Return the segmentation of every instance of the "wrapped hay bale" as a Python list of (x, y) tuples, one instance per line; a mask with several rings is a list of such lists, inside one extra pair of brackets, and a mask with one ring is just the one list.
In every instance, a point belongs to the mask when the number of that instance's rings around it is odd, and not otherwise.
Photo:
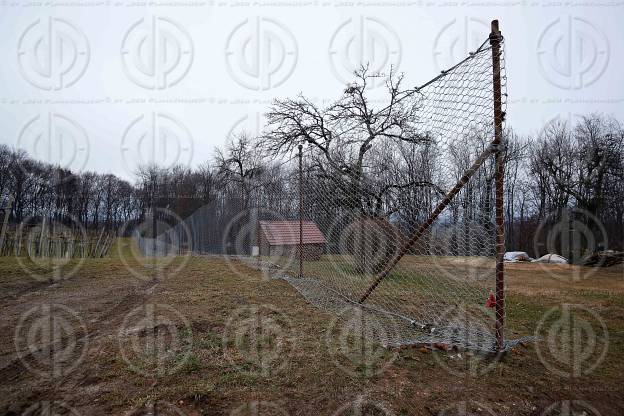
[(525, 252), (519, 251), (513, 251), (511, 252), (506, 252), (504, 255), (504, 261), (507, 262), (513, 262), (530, 261), (532, 260), (529, 255)]
[(538, 263), (542, 263), (563, 264), (567, 264), (568, 260), (564, 257), (560, 255), (552, 253), (549, 253), (535, 260), (533, 260), (533, 262)]

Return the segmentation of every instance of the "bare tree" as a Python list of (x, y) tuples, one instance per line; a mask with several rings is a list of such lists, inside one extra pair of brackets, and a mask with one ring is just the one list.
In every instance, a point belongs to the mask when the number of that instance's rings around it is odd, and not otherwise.
[(355, 73), (356, 80), (347, 86), (340, 97), (334, 102), (323, 108), (303, 96), (293, 99), (276, 100), (267, 115), (267, 132), (262, 138), (263, 148), (271, 154), (292, 153), (299, 144), (307, 145), (314, 156), (313, 168), (324, 178), (329, 180), (352, 200), (363, 198), (367, 200), (360, 203), (358, 208), (373, 215), (379, 214), (380, 203), (386, 193), (415, 186), (428, 186), (432, 184), (413, 180), (403, 183), (388, 183), (378, 188), (376, 192), (369, 192), (370, 188), (362, 186), (362, 182), (373, 177), (370, 167), (376, 164), (373, 159), (380, 159), (380, 147), (395, 146), (399, 143), (426, 144), (431, 140), (419, 131), (417, 120), (418, 100), (411, 97), (412, 91), (402, 91), (403, 75), (396, 75), (392, 70), (385, 78), (384, 102), (378, 107), (369, 97), (372, 79), (381, 75), (370, 74), (368, 67), (363, 67)]
[(241, 199), (245, 208), (249, 205), (253, 191), (263, 185), (261, 180), (266, 170), (266, 164), (263, 159), (263, 155), (257, 148), (248, 134), (244, 132), (229, 140), (224, 151), (217, 148), (215, 160), (218, 174), (226, 181), (236, 185), (239, 190)]

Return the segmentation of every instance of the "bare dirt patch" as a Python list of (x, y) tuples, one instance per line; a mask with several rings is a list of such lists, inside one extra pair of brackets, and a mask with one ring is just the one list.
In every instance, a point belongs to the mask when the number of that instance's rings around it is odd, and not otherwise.
[[(553, 414), (567, 406), (590, 415), (587, 405), (602, 415), (624, 414), (624, 277), (621, 269), (602, 270), (586, 275), (559, 266), (555, 277), (542, 265), (509, 264), (508, 320), (510, 337), (533, 334), (539, 325), (558, 329), (564, 316), (555, 310), (563, 303), (581, 306), (595, 337), (600, 337), (600, 324), (591, 320), (593, 311), (608, 330), (607, 352), (600, 358), (600, 351), (583, 349), (577, 375), (565, 349), (559, 352), (567, 359), (545, 358), (548, 339), (534, 345), (520, 346), (498, 362), (463, 352), (422, 352), (418, 349), (389, 351), (373, 345), (359, 345), (346, 335), (344, 344), (337, 343), (334, 317), (311, 306), (286, 282), (267, 279), (259, 272), (237, 264), (235, 272), (222, 258), (192, 257), (182, 270), (171, 274), (180, 258), (169, 264), (152, 281), (150, 268), (144, 268), (146, 279), (135, 278), (117, 257), (88, 260), (70, 280), (53, 283), (33, 281), (12, 258), (0, 259), (2, 320), (0, 331), (0, 414), (36, 413), (46, 404), (62, 413), (72, 409), (84, 415), (124, 414), (251, 415), (406, 415), (463, 414), (530, 415)], [(23, 339), (40, 344), (47, 325), (60, 326), (63, 337), (47, 339), (47, 350), (35, 352), (15, 341)], [(55, 304), (61, 317), (58, 322), (34, 319)], [(593, 359), (598, 364), (584, 373)], [(54, 354), (64, 352), (64, 361)]]

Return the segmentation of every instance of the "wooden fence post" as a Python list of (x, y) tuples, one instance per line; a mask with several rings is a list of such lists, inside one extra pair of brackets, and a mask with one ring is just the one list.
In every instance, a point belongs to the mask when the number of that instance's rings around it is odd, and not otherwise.
[(495, 324), (496, 342), (496, 348), (499, 353), (504, 349), (505, 286), (504, 281), (504, 254), (505, 248), (504, 219), (504, 160), (505, 156), (503, 138), (503, 123), (501, 81), (501, 64), (500, 59), (502, 38), (498, 20), (492, 20), (491, 25), (491, 33), (489, 37), (492, 53), (494, 121), (494, 143), (497, 147), (495, 154), (495, 207), (496, 229), (496, 301), (495, 308), (496, 320)]

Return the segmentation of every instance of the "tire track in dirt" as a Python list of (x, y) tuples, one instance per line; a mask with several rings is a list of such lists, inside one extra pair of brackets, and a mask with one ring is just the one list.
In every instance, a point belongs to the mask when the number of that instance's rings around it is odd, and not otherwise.
[[(117, 302), (98, 316), (90, 320), (90, 322), (98, 322), (98, 327), (75, 340), (75, 344), (74, 348), (82, 349), (85, 345), (114, 334), (128, 312), (146, 303), (155, 292), (160, 282), (151, 281), (141, 286), (133, 288)], [(14, 351), (8, 361), (0, 366), (0, 368), (6, 381), (15, 382), (30, 371), (27, 367), (24, 361), (30, 360), (34, 360), (36, 355), (44, 351), (56, 351), (64, 347), (62, 339), (55, 341), (40, 345), (33, 351), (28, 350)], [(70, 373), (57, 380), (58, 384), (63, 385), (72, 374)], [(107, 291), (107, 297), (113, 295), (114, 297), (119, 288), (112, 288)], [(99, 353), (103, 348), (102, 346), (94, 352)]]
[[(19, 301), (24, 297), (42, 289), (47, 289), (53, 286), (58, 284), (60, 282), (41, 281), (35, 280), (32, 284), (28, 285), (22, 285), (18, 287), (14, 293), (5, 293), (3, 297), (3, 301)], [(28, 276), (27, 279), (31, 279)]]

